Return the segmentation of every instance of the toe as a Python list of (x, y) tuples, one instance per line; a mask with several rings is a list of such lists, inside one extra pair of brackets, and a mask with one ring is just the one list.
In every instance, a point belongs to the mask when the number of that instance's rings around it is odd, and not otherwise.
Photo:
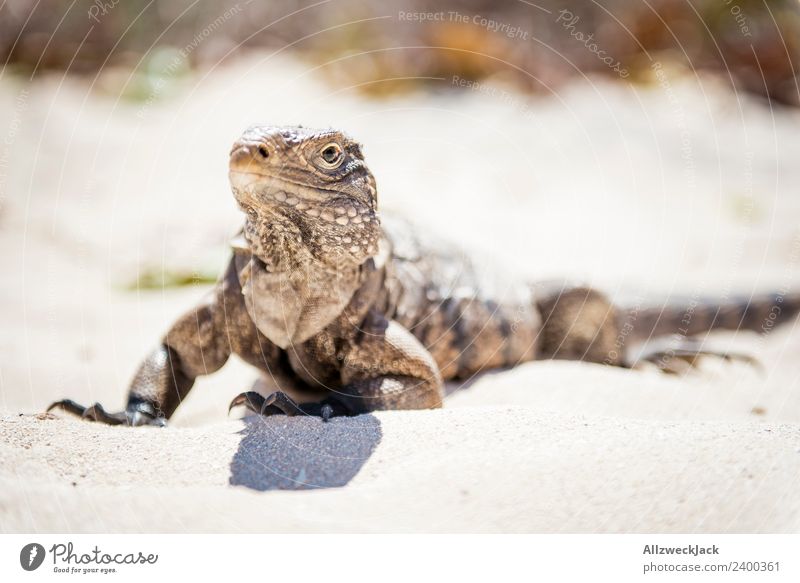
[(262, 407), (262, 414), (266, 414), (263, 411), (269, 407), (278, 409), (287, 416), (293, 416), (300, 412), (301, 412), (300, 408), (288, 395), (278, 390), (267, 397)]
[(81, 417), (90, 419), (93, 421), (100, 422), (111, 425), (120, 425), (128, 422), (128, 419), (125, 413), (110, 413), (106, 411), (100, 403), (95, 403), (94, 405), (86, 409)]
[(69, 399), (65, 399), (52, 403), (47, 410), (48, 412), (57, 408), (80, 417), (83, 419), (100, 422), (111, 425), (118, 425), (127, 423), (128, 419), (126, 413), (108, 413), (98, 402), (90, 407), (84, 407)]
[(259, 394), (253, 391), (245, 392), (238, 395), (232, 400), (229, 406), (229, 413), (234, 407), (243, 405), (253, 412), (260, 413), (261, 409), (264, 405), (265, 399)]
[(49, 412), (55, 409), (60, 409), (65, 411), (82, 417), (86, 409), (86, 408), (82, 406), (74, 401), (70, 399), (65, 399), (58, 401), (54, 402), (48, 407), (46, 411)]

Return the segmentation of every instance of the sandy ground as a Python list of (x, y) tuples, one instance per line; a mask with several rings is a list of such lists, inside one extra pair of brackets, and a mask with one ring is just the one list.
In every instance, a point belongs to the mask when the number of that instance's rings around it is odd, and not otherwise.
[(776, 110), (671, 71), (663, 85), (630, 87), (587, 81), (557, 95), (532, 99), (510, 94), (412, 95), (381, 102), (367, 101), (349, 89), (332, 89), (295, 61), (255, 58), (187, 80), (176, 95), (147, 104), (118, 101), (99, 90), (120, 80), (104, 77), (95, 83), (49, 77), (27, 87), (15, 78), (0, 78), (0, 368), (0, 532), (220, 531), (799, 532), (800, 523), (800, 330), (795, 323), (760, 337), (746, 333), (714, 336), (714, 346), (742, 349), (759, 357), (765, 370), (712, 359), (684, 378), (577, 363), (543, 362), (482, 376), (468, 387), (454, 388), (442, 411), (381, 413), (323, 423), (309, 419), (239, 419), (225, 416), (228, 400), (252, 384), (255, 373), (237, 361), (198, 383), (167, 430), (114, 428), (37, 415), (50, 401), (65, 396), (120, 408), (131, 373), (171, 320), (208, 291), (203, 287), (150, 291), (125, 289), (143, 269), (219, 272), (240, 219), (226, 185), (226, 156), (232, 139), (253, 120), (344, 127), (363, 142), (386, 209), (401, 213), (526, 278), (571, 277), (594, 283), (618, 298), (636, 289), (649, 298), (800, 288), (797, 282), (800, 168), (793, 157), (800, 149), (800, 116)]

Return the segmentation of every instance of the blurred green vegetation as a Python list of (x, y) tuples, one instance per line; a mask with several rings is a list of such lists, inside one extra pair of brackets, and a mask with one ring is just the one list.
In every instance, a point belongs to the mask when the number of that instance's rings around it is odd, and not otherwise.
[[(460, 78), (477, 80), (496, 76), (523, 91), (549, 92), (575, 77), (595, 73), (617, 79), (619, 75), (596, 54), (599, 49), (630, 73), (630, 80), (647, 80), (653, 60), (674, 62), (689, 71), (714, 71), (734, 88), (760, 95), (780, 104), (799, 105), (797, 64), (800, 53), (800, 2), (793, 0), (542, 0), (533, 3), (521, 0), (395, 1), (334, 0), (322, 3), (317, 0), (75, 0), (7, 0), (0, 9), (0, 55), (11, 67), (28, 74), (54, 69), (83, 74), (119, 69), (124, 72), (123, 95), (134, 100), (167, 96), (189, 69), (232, 59), (252, 48), (285, 49), (323, 67), (322, 71), (337, 85), (359, 84), (366, 93), (379, 95), (412, 89), (441, 90), (446, 84), (425, 78)], [(401, 13), (419, 14), (441, 12), (444, 18), (421, 21), (401, 17)], [(507, 27), (494, 31), (483, 18)], [(507, 34), (510, 27), (519, 27), (516, 35)], [(566, 10), (576, 21), (564, 19)], [(591, 41), (581, 42), (590, 33)]]
[(161, 268), (153, 268), (141, 270), (136, 279), (124, 285), (123, 289), (127, 291), (148, 290), (161, 290), (169, 288), (177, 288), (198, 285), (206, 285), (215, 283), (218, 279), (218, 275), (209, 271), (196, 271)]

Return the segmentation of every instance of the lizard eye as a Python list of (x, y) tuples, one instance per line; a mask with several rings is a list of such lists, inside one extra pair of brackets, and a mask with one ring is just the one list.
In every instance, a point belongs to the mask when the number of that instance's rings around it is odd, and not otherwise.
[(343, 152), (340, 146), (335, 143), (330, 143), (323, 148), (320, 155), (322, 160), (327, 167), (331, 168), (335, 168), (341, 164), (344, 158)]

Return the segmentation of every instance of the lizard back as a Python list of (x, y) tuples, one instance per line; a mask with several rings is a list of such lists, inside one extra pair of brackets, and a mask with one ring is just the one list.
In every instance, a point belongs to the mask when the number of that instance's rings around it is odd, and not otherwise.
[(455, 245), (421, 232), (403, 219), (384, 215), (382, 219), (385, 240), (390, 250), (382, 296), (376, 304), (388, 318), (395, 320), (408, 329), (432, 354), (445, 378), (462, 378), (484, 369), (508, 366), (534, 359), (540, 319), (531, 287), (511, 278), (491, 265), (478, 265)]

